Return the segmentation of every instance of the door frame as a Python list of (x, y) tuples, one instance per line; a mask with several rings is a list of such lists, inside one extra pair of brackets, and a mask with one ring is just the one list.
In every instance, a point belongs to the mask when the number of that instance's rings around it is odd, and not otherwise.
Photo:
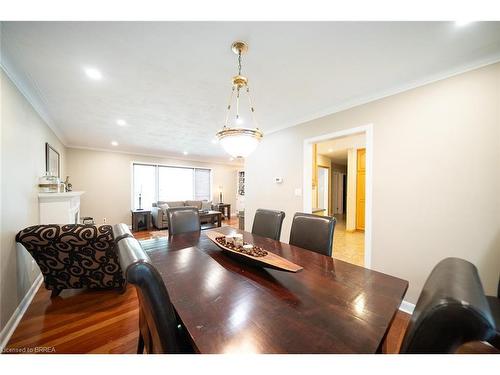
[(364, 133), (366, 138), (366, 154), (365, 199), (365, 251), (364, 268), (371, 268), (372, 254), (372, 205), (373, 183), (372, 179), (373, 165), (373, 123), (342, 130), (305, 139), (303, 146), (303, 211), (307, 213), (312, 213), (312, 174), (313, 152), (313, 144), (346, 136)]
[[(328, 192), (327, 194), (328, 198), (328, 206), (326, 209), (326, 216), (330, 216), (332, 205), (331, 193), (332, 189), (332, 184), (331, 180), (332, 176), (331, 170), (331, 166), (326, 166), (321, 164), (317, 164), (316, 167), (317, 169), (322, 168), (326, 169), (328, 174), (327, 184), (328, 184), (327, 188)], [(317, 189), (318, 199), (319, 197), (319, 177), (317, 180)]]

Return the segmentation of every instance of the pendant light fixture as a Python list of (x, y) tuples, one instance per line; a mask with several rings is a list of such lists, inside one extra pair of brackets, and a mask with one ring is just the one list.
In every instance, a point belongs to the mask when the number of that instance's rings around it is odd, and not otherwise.
[[(255, 112), (250, 94), (247, 77), (241, 75), (241, 64), (242, 54), (246, 53), (248, 49), (248, 45), (242, 41), (236, 41), (231, 46), (232, 50), (238, 57), (238, 74), (232, 78), (232, 89), (227, 108), (227, 112), (224, 126), (216, 135), (221, 145), (227, 153), (234, 157), (243, 158), (247, 157), (255, 150), (263, 136), (262, 131), (257, 127), (257, 123), (255, 119)], [(241, 112), (240, 101), (243, 95), (247, 95), (250, 118), (244, 119)], [(252, 127), (245, 126), (245, 122), (251, 120)], [(234, 100), (235, 107), (232, 112)], [(230, 124), (233, 120), (235, 125)]]

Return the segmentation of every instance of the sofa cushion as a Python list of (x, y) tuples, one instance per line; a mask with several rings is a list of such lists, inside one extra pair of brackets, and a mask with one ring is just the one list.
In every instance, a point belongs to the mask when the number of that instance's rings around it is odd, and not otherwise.
[(202, 201), (201, 210), (207, 211), (212, 210), (212, 202), (210, 201)]
[(184, 201), (165, 201), (167, 202), (162, 202), (160, 203), (164, 203), (168, 204), (169, 208), (173, 208), (186, 206)]
[(200, 210), (202, 207), (202, 201), (192, 200), (187, 200), (185, 204), (187, 206), (195, 207)]
[(167, 212), (166, 212), (169, 207), (170, 209), (170, 205), (166, 203), (163, 203), (158, 206), (165, 215), (166, 215)]

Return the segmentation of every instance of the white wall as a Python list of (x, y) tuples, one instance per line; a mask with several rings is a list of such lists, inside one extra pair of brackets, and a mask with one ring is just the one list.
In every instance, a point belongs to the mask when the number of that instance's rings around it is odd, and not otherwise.
[[(303, 198), (294, 194), (296, 188), (302, 189), (303, 173), (303, 139), (373, 123), (373, 201), (372, 268), (408, 280), (410, 284), (406, 299), (414, 303), (430, 271), (437, 262), (448, 256), (462, 257), (472, 262), (478, 267), (486, 292), (497, 293), (500, 262), (500, 63), (492, 65), (283, 130), (266, 136), (257, 149), (246, 161), (246, 228), (251, 227), (255, 210), (259, 207), (284, 210), (286, 215), (283, 227), (282, 240), (288, 240), (291, 222), (294, 212), (302, 210)], [(283, 176), (284, 184), (273, 184), (272, 176)]]
[(170, 165), (201, 167), (212, 169), (212, 196), (214, 204), (219, 201), (218, 192), (219, 185), (223, 186), (223, 199), (225, 203), (230, 203), (232, 212), (236, 211), (236, 185), (237, 181), (236, 172), (241, 167), (230, 165), (210, 163), (137, 155), (124, 153), (67, 148), (67, 173), (73, 186), (73, 190), (82, 190), (86, 192), (81, 198), (81, 216), (92, 216), (98, 224), (103, 223), (103, 218), (107, 218), (107, 223), (131, 223), (131, 162), (156, 163)]
[(39, 270), (29, 254), (23, 248), (16, 250), (15, 236), (18, 231), (28, 226), (38, 224), (39, 217), (37, 189), (38, 179), (45, 171), (45, 142), (51, 144), (61, 154), (63, 174), (65, 163), (65, 147), (0, 68), (1, 92), (1, 210), (0, 285), (0, 329), (2, 329), (38, 275)]

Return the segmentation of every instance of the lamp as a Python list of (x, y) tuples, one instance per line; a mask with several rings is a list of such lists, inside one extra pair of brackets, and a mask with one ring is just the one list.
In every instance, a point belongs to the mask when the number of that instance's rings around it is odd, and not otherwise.
[(221, 184), (219, 187), (219, 203), (223, 203), (223, 187)]
[[(245, 42), (237, 41), (232, 44), (232, 51), (238, 55), (238, 74), (232, 78), (232, 89), (227, 108), (227, 112), (224, 126), (216, 135), (223, 149), (233, 157), (244, 158), (250, 155), (256, 148), (259, 142), (263, 137), (263, 133), (256, 125), (255, 112), (250, 94), (250, 90), (248, 84), (248, 79), (241, 74), (241, 58), (243, 53), (247, 52), (248, 46)], [(252, 121), (255, 125), (255, 128), (237, 127), (231, 127), (230, 121), (233, 98), (236, 94), (235, 103), (235, 113), (234, 120), (237, 125), (241, 125), (243, 122), (240, 111), (240, 100), (242, 92), (247, 95)]]

